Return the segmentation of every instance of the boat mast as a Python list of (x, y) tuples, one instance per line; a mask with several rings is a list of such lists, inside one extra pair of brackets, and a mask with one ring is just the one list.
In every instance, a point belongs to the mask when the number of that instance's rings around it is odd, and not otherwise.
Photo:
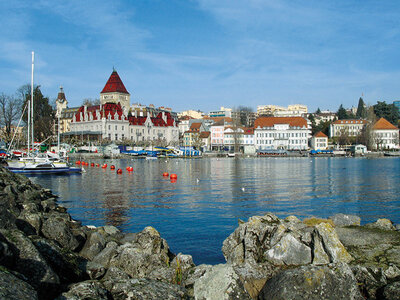
[(32, 148), (33, 152), (34, 150), (34, 136), (33, 119), (34, 114), (33, 111), (34, 108), (33, 103), (33, 94), (34, 86), (33, 88), (34, 74), (34, 53), (32, 50), (32, 66), (31, 83), (31, 119), (30, 117), (31, 125), (31, 132)]

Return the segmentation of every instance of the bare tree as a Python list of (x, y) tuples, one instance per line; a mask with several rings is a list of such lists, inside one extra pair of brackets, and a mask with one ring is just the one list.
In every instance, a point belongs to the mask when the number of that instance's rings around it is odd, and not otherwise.
[(12, 138), (12, 127), (16, 121), (20, 118), (21, 114), (21, 104), (22, 102), (18, 99), (12, 96), (4, 95), (6, 94), (0, 94), (0, 123), (4, 128), (4, 135), (6, 142), (10, 142)]

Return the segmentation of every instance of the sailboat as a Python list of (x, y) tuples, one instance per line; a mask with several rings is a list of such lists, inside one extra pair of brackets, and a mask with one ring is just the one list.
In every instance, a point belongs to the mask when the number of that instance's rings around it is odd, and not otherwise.
[[(30, 173), (43, 174), (66, 173), (81, 173), (82, 169), (77, 167), (73, 167), (70, 163), (56, 155), (49, 153), (43, 153), (35, 152), (34, 145), (33, 122), (33, 83), (34, 61), (34, 52), (32, 52), (32, 64), (31, 87), (31, 98), (28, 104), (28, 129), (27, 133), (28, 149), (27, 156), (7, 161), (7, 168), (14, 173)], [(30, 148), (32, 141), (32, 154)]]

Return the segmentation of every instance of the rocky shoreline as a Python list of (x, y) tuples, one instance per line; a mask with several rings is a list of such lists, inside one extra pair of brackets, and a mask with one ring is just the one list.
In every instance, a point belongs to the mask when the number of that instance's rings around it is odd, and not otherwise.
[(380, 219), (373, 223), (361, 226), (359, 217), (339, 214), (327, 219), (308, 219), (301, 221), (293, 215), (282, 220), (272, 214), (251, 217), (247, 222), (240, 221), (236, 230), (224, 241), (222, 249), (227, 263), (218, 265), (195, 265), (190, 255), (171, 253), (167, 243), (153, 227), (147, 227), (137, 233), (123, 233), (113, 226), (94, 227), (81, 225), (78, 221), (73, 220), (64, 207), (57, 205), (56, 196), (32, 182), (24, 176), (13, 174), (0, 166), (0, 295), (0, 299), (319, 299), (400, 299), (400, 238), (399, 225), (394, 226), (390, 220)]

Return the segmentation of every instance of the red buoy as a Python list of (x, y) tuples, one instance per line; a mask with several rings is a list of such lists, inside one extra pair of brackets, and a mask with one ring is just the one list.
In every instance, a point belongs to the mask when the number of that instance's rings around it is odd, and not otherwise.
[(127, 171), (130, 172), (134, 171), (133, 170), (133, 167), (127, 167)]
[(91, 167), (94, 167), (96, 165), (93, 163), (91, 163)]
[(122, 169), (118, 169), (117, 172), (117, 174), (122, 174)]
[(169, 173), (168, 172), (164, 172), (163, 175), (164, 177), (168, 177), (169, 175)]
[(78, 165), (82, 163), (80, 161), (76, 161), (77, 166)]
[(102, 167), (103, 169), (107, 168), (107, 164), (103, 164)]
[(174, 174), (174, 173), (170, 175), (170, 179), (175, 179), (176, 181), (177, 177), (177, 174)]
[(96, 167), (100, 167), (100, 163), (99, 165), (97, 162)]
[(115, 168), (114, 164), (113, 166), (112, 164), (110, 167), (111, 170), (114, 170)]

